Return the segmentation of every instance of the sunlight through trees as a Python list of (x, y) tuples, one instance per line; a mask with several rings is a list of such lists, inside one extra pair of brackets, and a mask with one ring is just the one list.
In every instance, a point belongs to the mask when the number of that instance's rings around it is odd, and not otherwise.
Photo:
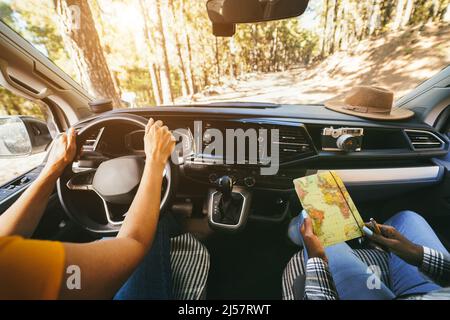
[[(254, 72), (279, 72), (293, 67), (306, 66), (324, 59), (335, 52), (352, 48), (359, 42), (370, 37), (383, 35), (409, 26), (444, 21), (448, 15), (449, 0), (364, 0), (322, 0), (310, 5), (304, 16), (315, 15), (316, 27), (307, 28), (304, 17), (266, 23), (239, 25), (234, 38), (216, 38), (212, 35), (210, 22), (207, 17), (205, 1), (167, 0), (125, 0), (121, 1), (99, 0), (45, 0), (41, 1), (21, 0), (7, 0), (0, 3), (0, 18), (27, 39), (90, 92), (94, 97), (111, 98), (115, 107), (124, 106), (123, 99), (131, 106), (171, 104), (177, 101), (194, 101), (199, 92), (213, 92), (214, 88)], [(73, 5), (80, 8), (80, 28), (69, 28), (73, 18), (69, 9)], [(6, 109), (6, 114), (18, 111)]]

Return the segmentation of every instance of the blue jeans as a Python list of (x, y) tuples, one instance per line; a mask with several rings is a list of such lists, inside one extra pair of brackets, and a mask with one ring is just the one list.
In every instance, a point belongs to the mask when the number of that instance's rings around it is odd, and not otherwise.
[(164, 215), (160, 220), (151, 248), (132, 275), (116, 294), (114, 300), (168, 300), (172, 298), (172, 278), (170, 262), (170, 245), (171, 231), (173, 231), (173, 221), (168, 215)]
[[(352, 253), (352, 249), (345, 243), (327, 247), (325, 250), (329, 263), (329, 268), (335, 283), (340, 299), (352, 299), (373, 300), (392, 299), (401, 296), (427, 293), (441, 288), (420, 272), (418, 268), (407, 263), (393, 253), (389, 253), (389, 261), (388, 261), (390, 280), (390, 289), (377, 278), (377, 282), (381, 283), (381, 287), (373, 289), (369, 289), (368, 282), (372, 282), (377, 275), (372, 272), (365, 263)], [(416, 213), (409, 211), (402, 211), (391, 218), (384, 224), (393, 226), (408, 239), (416, 244), (426, 246), (444, 253), (448, 253), (426, 220)], [(307, 254), (305, 249), (305, 256), (307, 260)]]

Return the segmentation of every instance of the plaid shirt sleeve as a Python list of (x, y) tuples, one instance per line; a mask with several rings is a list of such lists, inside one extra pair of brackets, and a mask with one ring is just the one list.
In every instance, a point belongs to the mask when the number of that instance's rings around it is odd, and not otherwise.
[(420, 270), (434, 281), (442, 286), (446, 286), (450, 285), (450, 256), (441, 252), (435, 250), (424, 246), (423, 249), (423, 259), (421, 267), (420, 265)]
[(322, 259), (318, 258), (311, 258), (307, 261), (306, 270), (305, 293), (305, 300), (338, 300), (338, 295), (331, 274), (326, 263)]

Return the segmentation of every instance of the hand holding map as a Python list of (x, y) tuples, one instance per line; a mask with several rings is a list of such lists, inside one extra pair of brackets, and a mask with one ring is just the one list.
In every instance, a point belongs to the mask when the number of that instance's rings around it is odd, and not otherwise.
[(319, 238), (324, 246), (326, 247), (363, 236), (362, 230), (364, 223), (348, 192), (339, 176), (334, 171), (328, 171), (293, 180), (297, 194), (304, 209), (312, 220), (313, 224), (314, 232)]

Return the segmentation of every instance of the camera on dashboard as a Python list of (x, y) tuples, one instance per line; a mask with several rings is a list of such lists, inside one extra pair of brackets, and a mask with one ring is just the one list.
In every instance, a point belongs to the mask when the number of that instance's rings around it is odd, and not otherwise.
[(323, 129), (322, 134), (322, 150), (327, 151), (336, 151), (353, 152), (357, 152), (361, 151), (362, 144), (364, 132), (364, 129), (360, 128), (337, 128), (329, 127)]

